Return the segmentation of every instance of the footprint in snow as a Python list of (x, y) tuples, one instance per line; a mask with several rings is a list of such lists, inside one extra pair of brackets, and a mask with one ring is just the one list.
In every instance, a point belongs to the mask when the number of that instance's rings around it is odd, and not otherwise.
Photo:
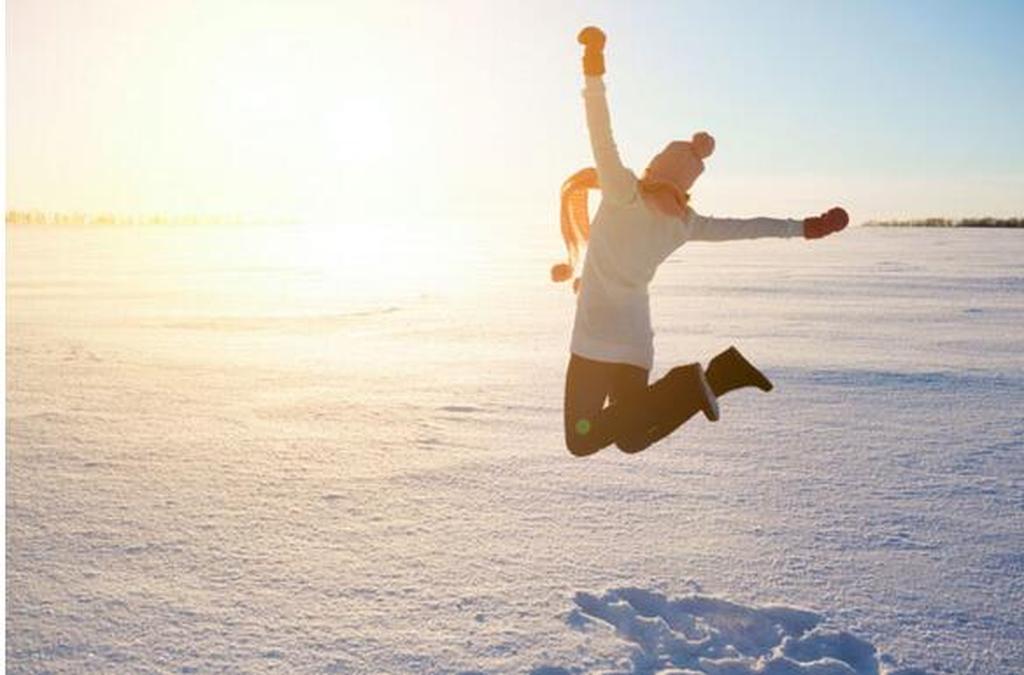
[[(659, 593), (639, 588), (622, 588), (609, 591), (600, 596), (582, 592), (575, 594), (575, 606), (566, 618), (566, 623), (575, 630), (587, 631), (609, 627), (632, 647), (630, 672), (701, 675), (923, 675), (923, 670), (889, 668), (890, 659), (878, 653), (874, 645), (849, 633), (823, 627), (823, 615), (807, 610), (784, 606), (750, 607), (719, 598), (696, 594), (671, 599)], [(533, 673), (577, 673), (579, 668), (545, 665), (535, 669)]]

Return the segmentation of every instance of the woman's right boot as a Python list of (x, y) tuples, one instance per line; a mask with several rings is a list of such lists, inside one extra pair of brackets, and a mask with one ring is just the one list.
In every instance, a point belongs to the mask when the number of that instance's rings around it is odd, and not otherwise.
[(706, 370), (707, 380), (716, 396), (721, 396), (730, 391), (749, 386), (754, 386), (768, 393), (774, 385), (733, 346), (711, 359)]

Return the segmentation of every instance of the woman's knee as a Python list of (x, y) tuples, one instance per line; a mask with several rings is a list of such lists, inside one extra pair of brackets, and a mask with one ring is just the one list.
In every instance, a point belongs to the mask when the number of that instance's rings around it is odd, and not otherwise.
[(621, 451), (628, 454), (632, 454), (637, 453), (649, 447), (651, 443), (644, 437), (628, 437), (617, 440), (615, 443), (616, 447)]
[(601, 449), (587, 438), (574, 433), (566, 433), (565, 440), (565, 444), (568, 451), (573, 455), (577, 457), (583, 457), (594, 453)]
[(565, 420), (564, 434), (566, 447), (573, 456), (586, 456), (594, 453), (609, 443), (599, 444), (591, 420), (568, 412)]

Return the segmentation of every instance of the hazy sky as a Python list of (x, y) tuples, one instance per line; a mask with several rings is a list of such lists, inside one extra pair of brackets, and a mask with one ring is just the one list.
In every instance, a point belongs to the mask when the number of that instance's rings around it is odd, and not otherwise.
[(590, 162), (583, 121), (576, 30), (592, 22), (608, 32), (607, 77), (615, 133), (625, 161), (639, 170), (666, 141), (706, 128), (718, 138), (718, 148), (693, 192), (698, 209), (714, 214), (808, 214), (837, 203), (849, 206), (855, 221), (892, 216), (1020, 215), (1024, 210), (1024, 9), (1023, 2), (708, 1), (620, 2), (366, 2), (126, 0), (7, 0), (7, 204), (21, 208), (279, 214), (354, 223), (419, 218), (501, 224), (554, 222), (558, 187), (564, 175)]

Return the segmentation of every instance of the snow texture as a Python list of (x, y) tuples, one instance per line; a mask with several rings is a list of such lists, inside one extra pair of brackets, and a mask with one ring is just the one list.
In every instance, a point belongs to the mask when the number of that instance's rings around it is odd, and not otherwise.
[[(721, 422), (694, 419), (672, 437), (636, 456), (608, 450), (586, 459), (571, 458), (561, 443), (561, 395), (574, 296), (546, 279), (559, 247), (556, 228), (506, 238), (497, 247), (453, 234), (439, 248), (400, 232), (371, 254), (326, 229), (10, 228), (7, 232), (7, 669), (11, 672), (308, 672), (313, 673), (496, 672), (911, 673), (1024, 673), (1024, 231), (857, 229), (819, 242), (783, 241), (687, 245), (666, 263), (652, 287), (657, 357), (655, 375), (736, 344), (774, 380), (774, 392), (739, 391), (723, 397)], [(423, 259), (437, 263), (429, 270), (399, 263)], [(379, 275), (383, 253), (395, 264)]]

